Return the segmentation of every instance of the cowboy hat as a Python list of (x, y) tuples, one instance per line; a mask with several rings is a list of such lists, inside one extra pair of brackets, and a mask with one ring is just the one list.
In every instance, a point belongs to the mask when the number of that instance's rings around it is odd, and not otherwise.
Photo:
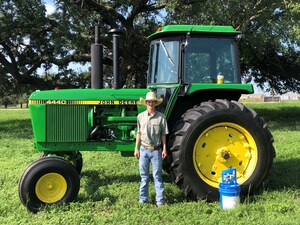
[(158, 102), (155, 104), (158, 105), (162, 103), (163, 99), (160, 97), (158, 100), (156, 96), (156, 95), (153, 91), (149, 91), (151, 92), (148, 92), (145, 99), (144, 100), (141, 96), (140, 100), (141, 104), (146, 105), (147, 105), (146, 102), (147, 101), (154, 101)]

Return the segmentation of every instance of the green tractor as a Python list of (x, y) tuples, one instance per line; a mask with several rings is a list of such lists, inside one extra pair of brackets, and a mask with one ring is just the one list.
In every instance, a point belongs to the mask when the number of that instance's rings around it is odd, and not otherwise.
[(133, 156), (136, 133), (136, 116), (147, 108), (140, 103), (140, 97), (144, 97), (149, 90), (155, 91), (158, 97), (162, 97), (164, 101), (157, 109), (166, 115), (170, 132), (167, 138), (168, 148), (168, 156), (164, 162), (164, 169), (189, 199), (205, 199), (213, 201), (218, 199), (218, 186), (221, 181), (221, 171), (234, 166), (237, 171), (237, 180), (241, 187), (241, 194), (257, 192), (266, 183), (275, 155), (273, 144), (273, 138), (264, 121), (255, 111), (237, 102), (242, 94), (253, 94), (252, 84), (241, 84), (237, 44), (242, 34), (229, 26), (169, 25), (160, 28), (147, 39), (151, 40), (147, 83), (148, 89), (134, 89), (120, 88), (118, 63), (119, 53), (119, 32), (112, 29), (114, 52), (114, 72), (113, 89), (103, 89), (102, 56), (102, 46), (99, 42), (99, 32), (96, 28), (96, 37), (91, 49), (92, 55), (92, 89), (79, 89), (36, 91), (28, 98), (34, 136), (34, 147), (41, 152), (41, 157), (26, 168), (19, 182), (19, 195), (22, 202), (30, 211), (37, 212), (42, 205), (73, 201), (77, 196), (80, 185), (80, 174), (82, 167), (82, 151), (118, 151), (123, 156)]

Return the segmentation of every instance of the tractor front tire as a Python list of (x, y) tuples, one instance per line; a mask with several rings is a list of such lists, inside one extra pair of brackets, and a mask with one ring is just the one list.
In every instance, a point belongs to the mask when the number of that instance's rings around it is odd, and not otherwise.
[(22, 176), (19, 183), (19, 196), (22, 203), (26, 206), (28, 210), (34, 213), (38, 212), (41, 206), (48, 204), (52, 204), (65, 203), (73, 201), (77, 196), (79, 191), (80, 183), (79, 175), (73, 165), (67, 161), (63, 159), (55, 157), (44, 157), (35, 161), (27, 167)]
[(183, 191), (188, 198), (193, 200), (204, 199), (211, 201), (217, 200), (219, 196), (218, 190), (218, 186), (221, 181), (221, 176), (222, 170), (232, 167), (235, 167), (237, 171), (237, 181), (241, 186), (241, 194), (247, 194), (259, 190), (267, 180), (275, 155), (275, 151), (273, 145), (273, 138), (267, 127), (263, 119), (252, 110), (237, 102), (224, 100), (217, 100), (213, 102), (203, 102), (201, 105), (188, 110), (175, 125), (172, 134), (170, 151), (171, 151), (172, 162), (170, 166), (171, 174), (174, 181)]
[(83, 160), (82, 155), (79, 151), (76, 155), (76, 158), (68, 160), (75, 168), (79, 174), (81, 173), (83, 166)]
[[(79, 174), (81, 173), (83, 165), (83, 161), (82, 154), (78, 151), (76, 152), (59, 152), (51, 153), (51, 156), (53, 156), (53, 155), (64, 159), (70, 162), (75, 168)], [(48, 157), (50, 157), (45, 154), (45, 152), (42, 152), (39, 158)]]

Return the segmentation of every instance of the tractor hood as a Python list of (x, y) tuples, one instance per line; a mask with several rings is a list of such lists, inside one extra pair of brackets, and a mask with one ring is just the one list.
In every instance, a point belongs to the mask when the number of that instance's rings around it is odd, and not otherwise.
[(118, 101), (127, 101), (122, 104), (131, 104), (128, 101), (133, 101), (138, 105), (140, 97), (144, 97), (149, 90), (147, 89), (63, 89), (61, 90), (54, 90), (40, 91), (36, 91), (32, 93), (29, 99), (29, 104), (90, 104), (94, 105), (101, 104), (118, 104)]

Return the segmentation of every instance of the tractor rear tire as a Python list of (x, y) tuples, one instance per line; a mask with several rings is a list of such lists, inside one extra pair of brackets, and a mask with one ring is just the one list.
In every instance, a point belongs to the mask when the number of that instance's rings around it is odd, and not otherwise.
[(34, 213), (38, 212), (41, 206), (53, 204), (65, 203), (73, 201), (77, 196), (79, 191), (80, 183), (79, 175), (78, 173), (72, 164), (65, 160), (57, 157), (44, 157), (35, 161), (27, 167), (22, 176), (19, 183), (19, 196), (22, 203), (26, 206), (28, 210)]
[(221, 180), (221, 176), (222, 170), (232, 167), (235, 167), (237, 171), (237, 181), (241, 186), (241, 193), (244, 194), (252, 193), (260, 190), (267, 180), (275, 155), (275, 151), (273, 145), (273, 138), (262, 118), (258, 116), (256, 112), (235, 101), (230, 102), (226, 100), (217, 100), (213, 102), (204, 102), (199, 106), (193, 108), (186, 111), (175, 125), (172, 134), (170, 151), (171, 151), (172, 162), (170, 166), (171, 176), (174, 181), (183, 191), (188, 198), (193, 200), (202, 199), (206, 199), (209, 201), (214, 201), (219, 199), (218, 187)]

